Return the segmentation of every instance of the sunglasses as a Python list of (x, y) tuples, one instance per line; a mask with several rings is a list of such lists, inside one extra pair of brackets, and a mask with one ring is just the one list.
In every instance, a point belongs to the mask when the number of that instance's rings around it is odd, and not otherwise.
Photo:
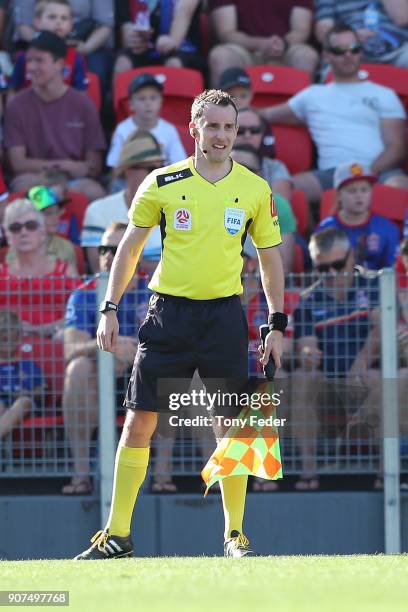
[(98, 251), (99, 255), (104, 256), (111, 252), (112, 256), (116, 254), (118, 246), (108, 245), (101, 245), (98, 247)]
[(24, 227), (27, 231), (33, 232), (39, 229), (40, 225), (39, 221), (34, 220), (30, 220), (23, 223), (19, 222), (17, 222), (13, 223), (8, 226), (8, 229), (11, 233), (16, 234), (21, 232)]
[(246, 127), (242, 126), (238, 128), (238, 135), (244, 135), (248, 132), (252, 135), (260, 134), (262, 131), (262, 127), (260, 126), (248, 126)]
[(362, 50), (362, 46), (360, 44), (356, 43), (356, 44), (346, 47), (330, 47), (326, 50), (332, 54), (336, 56), (342, 56), (349, 52), (355, 55), (359, 54)]
[(342, 271), (345, 267), (350, 254), (350, 248), (344, 258), (331, 262), (318, 264), (314, 265), (315, 269), (320, 273), (327, 273), (331, 270), (338, 272)]

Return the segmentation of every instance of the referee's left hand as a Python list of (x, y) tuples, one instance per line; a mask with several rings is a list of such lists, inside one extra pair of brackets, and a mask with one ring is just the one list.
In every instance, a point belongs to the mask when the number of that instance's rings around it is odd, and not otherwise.
[(281, 357), (283, 350), (283, 336), (282, 332), (277, 330), (273, 330), (268, 333), (265, 340), (265, 348), (263, 351), (262, 346), (259, 346), (258, 351), (263, 355), (260, 359), (261, 364), (265, 366), (268, 363), (270, 355), (272, 355), (277, 370), (281, 367)]

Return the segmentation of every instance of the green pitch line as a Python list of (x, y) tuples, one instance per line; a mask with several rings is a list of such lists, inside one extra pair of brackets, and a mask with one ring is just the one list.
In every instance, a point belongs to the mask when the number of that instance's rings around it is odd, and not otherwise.
[(378, 556), (326, 556), (263, 557), (234, 560), (214, 557), (134, 559), (128, 560), (80, 562), (48, 560), (42, 561), (0, 562), (0, 590), (70, 590), (70, 606), (61, 610), (88, 612), (252, 612), (311, 611), (315, 612), (406, 611), (408, 607), (408, 556)]

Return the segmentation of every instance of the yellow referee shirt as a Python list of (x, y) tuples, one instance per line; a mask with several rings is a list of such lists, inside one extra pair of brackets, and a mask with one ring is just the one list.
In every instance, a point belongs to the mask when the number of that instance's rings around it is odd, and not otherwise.
[(215, 183), (208, 182), (195, 169), (192, 157), (150, 173), (137, 190), (129, 212), (129, 219), (137, 227), (148, 227), (160, 225), (162, 236), (162, 257), (149, 285), (151, 290), (166, 294), (201, 300), (225, 297), (242, 293), (241, 275), (243, 264), (242, 248), (248, 231), (257, 249), (272, 247), (281, 243), (279, 224), (271, 192), (267, 182), (234, 161), (230, 173)]

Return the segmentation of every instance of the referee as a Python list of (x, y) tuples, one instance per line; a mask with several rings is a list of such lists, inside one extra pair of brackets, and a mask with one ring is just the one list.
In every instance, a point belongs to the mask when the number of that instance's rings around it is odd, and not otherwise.
[[(222, 380), (229, 392), (239, 390), (239, 386), (247, 377), (247, 322), (238, 296), (242, 293), (241, 276), (243, 263), (242, 246), (248, 231), (258, 251), (262, 283), (269, 309), (270, 332), (267, 336), (261, 362), (266, 365), (271, 354), (279, 369), (286, 318), (283, 312), (284, 276), (278, 246), (281, 241), (278, 219), (270, 189), (265, 181), (231, 159), (230, 155), (238, 130), (236, 105), (227, 92), (208, 89), (195, 98), (191, 110), (190, 134), (196, 140), (194, 157), (151, 172), (138, 189), (129, 212), (130, 222), (116, 254), (110, 274), (106, 297), (100, 308), (102, 314), (97, 333), (97, 342), (100, 349), (114, 353), (119, 332), (117, 314), (118, 304), (133, 275), (144, 244), (153, 227), (160, 224), (162, 239), (162, 256), (149, 286), (154, 291), (146, 318), (139, 331), (139, 345), (125, 401), (128, 410), (117, 452), (111, 510), (106, 527), (92, 538), (92, 546), (77, 556), (77, 560), (122, 558), (133, 556), (130, 526), (134, 505), (148, 466), (150, 442), (158, 421), (158, 414), (170, 411), (162, 381), (179, 381), (179, 392), (197, 368), (206, 385), (214, 385), (214, 379)], [(247, 482), (247, 476), (231, 476), (220, 482), (225, 519), (224, 554), (231, 557), (241, 557), (252, 552), (242, 529)]]

